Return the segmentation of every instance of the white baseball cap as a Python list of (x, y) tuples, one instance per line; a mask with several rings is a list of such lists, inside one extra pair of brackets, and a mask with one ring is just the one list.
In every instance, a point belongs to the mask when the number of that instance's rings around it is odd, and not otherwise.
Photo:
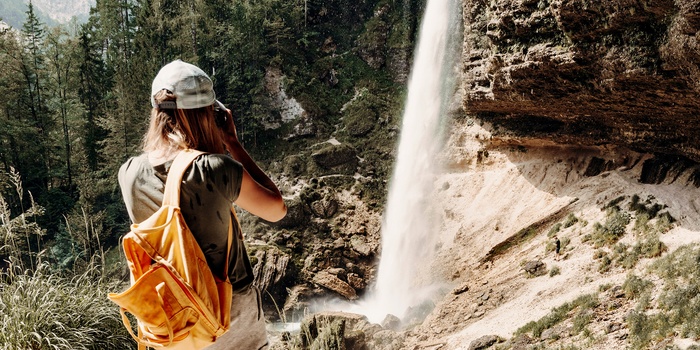
[[(194, 109), (211, 105), (217, 100), (213, 88), (213, 82), (205, 72), (196, 66), (182, 61), (178, 59), (162, 67), (153, 81), (151, 93), (151, 103), (153, 107), (157, 107), (154, 97), (159, 91), (165, 89), (173, 93), (176, 97), (176, 108), (180, 109)], [(160, 108), (175, 108), (171, 102), (169, 105), (161, 104)]]

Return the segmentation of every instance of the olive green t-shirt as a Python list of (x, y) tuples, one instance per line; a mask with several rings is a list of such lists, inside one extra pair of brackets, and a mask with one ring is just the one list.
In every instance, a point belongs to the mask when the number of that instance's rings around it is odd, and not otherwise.
[[(240, 193), (243, 171), (242, 165), (227, 155), (217, 154), (205, 154), (196, 158), (185, 172), (180, 188), (180, 209), (187, 224), (203, 252), (212, 271), (215, 275), (223, 278), (228, 234), (229, 219), (234, 220), (230, 211), (233, 203)], [(118, 176), (122, 194), (129, 215), (133, 223), (139, 223), (147, 219), (161, 207), (166, 180), (172, 161), (154, 166), (150, 164), (146, 153), (130, 159), (121, 166)], [(234, 224), (228, 275), (235, 290), (252, 282), (253, 276), (251, 267), (238, 225)]]

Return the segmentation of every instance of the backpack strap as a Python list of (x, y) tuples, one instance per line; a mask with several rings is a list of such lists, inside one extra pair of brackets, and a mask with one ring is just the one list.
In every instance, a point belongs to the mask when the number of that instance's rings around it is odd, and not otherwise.
[[(180, 193), (180, 185), (185, 172), (194, 160), (199, 156), (206, 152), (190, 149), (180, 151), (180, 152), (175, 158), (168, 172), (165, 187), (162, 206), (169, 205), (179, 207)], [(226, 278), (228, 278), (230, 256), (233, 239), (232, 234), (234, 225), (238, 226), (238, 231), (241, 232), (240, 225), (233, 205), (231, 209), (233, 216), (230, 220), (229, 228), (228, 232), (227, 249), (225, 264), (225, 268)]]
[(191, 149), (182, 150), (175, 158), (168, 172), (165, 187), (162, 205), (163, 206), (169, 205), (179, 207), (180, 193), (180, 185), (185, 172), (195, 158), (204, 153), (200, 151)]

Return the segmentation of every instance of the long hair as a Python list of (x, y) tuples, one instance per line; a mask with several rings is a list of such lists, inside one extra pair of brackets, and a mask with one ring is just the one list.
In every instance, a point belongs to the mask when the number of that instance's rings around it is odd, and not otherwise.
[[(194, 109), (161, 109), (157, 107), (153, 107), (150, 118), (149, 127), (144, 137), (143, 144), (143, 150), (147, 152), (154, 151), (160, 151), (167, 155), (183, 149), (194, 149), (210, 153), (225, 153), (224, 144), (221, 133), (215, 122), (213, 105)], [(157, 104), (167, 101), (175, 101), (177, 97), (171, 92), (164, 89), (154, 95), (154, 99)]]

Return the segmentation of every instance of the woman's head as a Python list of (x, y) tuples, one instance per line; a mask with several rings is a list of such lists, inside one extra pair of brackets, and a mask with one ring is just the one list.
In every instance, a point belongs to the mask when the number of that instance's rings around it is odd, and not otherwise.
[(213, 105), (216, 100), (212, 81), (202, 70), (195, 66), (181, 61), (176, 60), (163, 67), (159, 72), (153, 82), (151, 96), (152, 111), (148, 130), (144, 138), (144, 151), (159, 151), (165, 153), (170, 153), (182, 149), (190, 148), (213, 153), (224, 153), (223, 141), (220, 131), (216, 125)]

